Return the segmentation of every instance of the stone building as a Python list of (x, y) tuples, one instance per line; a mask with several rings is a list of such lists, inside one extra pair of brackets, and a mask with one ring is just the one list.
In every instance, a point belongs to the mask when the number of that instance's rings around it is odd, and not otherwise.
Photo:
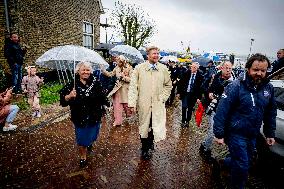
[(27, 50), (25, 61), (26, 65), (34, 64), (35, 60), (46, 51), (51, 48), (60, 45), (71, 44), (84, 46), (88, 48), (93, 49), (99, 41), (100, 35), (100, 16), (103, 12), (101, 0), (4, 0), (0, 2), (0, 9), (1, 13), (0, 18), (0, 43), (0, 62), (3, 67), (7, 68), (6, 60), (4, 57), (4, 51), (3, 49), (5, 38), (9, 32), (17, 32), (21, 38), (21, 43)]

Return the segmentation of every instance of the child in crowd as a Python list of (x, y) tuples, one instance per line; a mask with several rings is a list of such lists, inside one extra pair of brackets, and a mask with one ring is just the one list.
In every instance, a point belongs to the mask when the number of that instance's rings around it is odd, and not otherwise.
[(39, 102), (39, 98), (40, 96), (39, 91), (40, 87), (43, 83), (43, 78), (39, 78), (36, 74), (36, 70), (37, 71), (35, 66), (29, 66), (27, 67), (26, 67), (28, 75), (23, 77), (22, 84), (22, 88), (24, 93), (26, 93), (28, 98), (28, 102), (31, 107), (33, 111), (32, 117), (41, 117), (41, 108)]

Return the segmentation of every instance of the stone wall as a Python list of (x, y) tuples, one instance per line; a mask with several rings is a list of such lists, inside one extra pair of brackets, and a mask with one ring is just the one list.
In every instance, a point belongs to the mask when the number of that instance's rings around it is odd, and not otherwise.
[[(60, 45), (71, 44), (82, 45), (83, 41), (83, 21), (94, 23), (94, 44), (99, 43), (100, 31), (100, 11), (99, 0), (24, 0), (9, 0), (9, 11), (11, 30), (19, 33), (22, 45), (27, 48), (27, 52), (25, 62), (28, 65), (34, 64), (35, 60), (46, 51), (51, 48)], [(3, 31), (2, 21), (5, 27), (5, 18), (0, 17), (1, 31), (2, 33)], [(1, 64), (5, 63), (3, 60), (3, 50), (1, 50), (0, 60), (1, 60)], [(2, 49), (4, 42), (4, 38), (1, 38), (1, 49)], [(3, 1), (1, 1), (0, 8), (4, 7)]]

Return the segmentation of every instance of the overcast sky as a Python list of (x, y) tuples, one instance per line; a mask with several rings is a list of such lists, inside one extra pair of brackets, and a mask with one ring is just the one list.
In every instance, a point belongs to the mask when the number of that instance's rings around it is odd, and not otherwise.
[[(168, 50), (175, 50), (180, 51), (190, 44), (191, 50), (197, 52), (210, 51), (230, 53), (245, 55), (249, 54), (250, 44), (251, 38), (255, 39), (252, 46), (252, 53), (260, 52), (275, 58), (277, 50), (284, 47), (284, 13), (283, 9), (284, 5), (284, 0), (155, 0), (119, 0), (122, 2), (130, 4), (136, 4), (142, 6), (145, 12), (149, 14), (151, 18), (155, 20), (158, 32), (155, 36), (151, 38), (151, 44), (156, 45), (161, 49)], [(109, 16), (110, 10), (114, 9), (114, 0), (102, 0), (103, 7), (108, 9), (105, 14), (101, 16), (101, 22), (105, 23), (105, 18)], [(105, 43), (105, 31), (101, 28), (101, 41)], [(109, 29), (108, 30), (109, 39), (113, 32)], [(116, 42), (121, 40), (115, 37)], [(183, 46), (180, 44), (183, 40)]]

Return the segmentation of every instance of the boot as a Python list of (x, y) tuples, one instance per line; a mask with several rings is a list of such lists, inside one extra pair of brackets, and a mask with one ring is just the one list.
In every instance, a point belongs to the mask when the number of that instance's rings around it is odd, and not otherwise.
[(201, 144), (199, 150), (199, 152), (201, 156), (206, 162), (211, 163), (212, 159), (211, 154), (211, 150), (206, 150), (203, 144)]
[(149, 150), (148, 145), (148, 138), (141, 138), (142, 147), (141, 150), (141, 158), (145, 160), (149, 160), (150, 158)]

